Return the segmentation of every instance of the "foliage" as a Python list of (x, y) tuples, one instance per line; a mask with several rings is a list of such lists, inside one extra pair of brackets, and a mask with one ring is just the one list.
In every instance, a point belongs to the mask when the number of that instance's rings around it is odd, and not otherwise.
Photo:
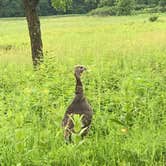
[[(99, 7), (100, 8), (106, 6), (112, 7), (116, 6), (116, 2), (119, 1), (128, 2), (133, 0), (41, 0), (39, 2), (38, 11), (40, 15), (45, 15), (64, 14), (83, 14), (88, 12)], [(22, 3), (22, 0), (0, 0), (0, 17), (9, 17), (20, 16), (24, 16), (24, 11)], [(150, 10), (156, 11), (148, 8), (156, 8), (160, 9), (157, 11), (165, 12), (166, 10), (165, 4), (165, 0), (159, 0), (161, 1), (155, 0), (135, 0), (135, 4), (134, 9), (136, 10), (140, 10), (137, 12), (148, 12)], [(126, 14), (126, 10), (128, 11), (131, 9), (126, 9), (126, 4), (124, 8), (125, 12), (123, 10), (123, 4), (121, 9), (121, 6), (119, 9), (119, 13), (123, 13)]]
[(135, 3), (134, 5), (135, 1), (133, 0), (116, 0), (117, 11), (117, 15), (131, 15), (134, 9), (134, 7)]
[(166, 1), (164, 0), (160, 0), (159, 4), (161, 8), (159, 10), (162, 12), (166, 12)]
[(150, 22), (154, 22), (157, 21), (159, 16), (155, 15), (154, 15), (150, 17), (149, 20)]
[(159, 1), (160, 0), (135, 0), (137, 4), (143, 4), (147, 5), (156, 4), (157, 5)]
[[(52, 5), (56, 10), (60, 10), (59, 9), (64, 11), (65, 13), (85, 13), (97, 7), (97, 6), (99, 2), (99, 0), (52, 0)], [(69, 11), (70, 8), (70, 12)]]
[(51, 3), (52, 1), (52, 6), (57, 10), (68, 12), (72, 5), (72, 0), (52, 0)]
[(100, 0), (99, 5), (99, 7), (108, 6), (114, 6), (115, 0)]
[[(26, 22), (22, 18), (18, 19), (0, 19), (0, 91), (0, 161), (1, 165), (23, 165), (38, 166), (42, 165), (46, 166), (63, 165), (73, 166), (86, 165), (93, 165), (97, 166), (106, 165), (145, 165), (149, 166), (154, 165), (165, 165), (166, 137), (166, 120), (165, 116), (166, 104), (166, 57), (166, 49), (165, 45), (166, 37), (165, 33), (166, 25), (166, 16), (161, 14), (160, 18), (162, 22), (159, 21), (154, 24), (145, 21), (150, 15), (115, 17), (105, 17), (107, 18), (82, 16), (76, 17), (41, 17), (43, 37), (45, 45), (45, 62), (37, 72), (33, 71), (32, 68), (29, 39)], [(88, 137), (84, 140), (80, 140), (76, 138), (74, 143), (70, 145), (66, 145), (63, 138), (63, 132), (61, 127), (61, 123), (65, 110), (74, 97), (75, 81), (73, 74), (73, 67), (77, 64), (82, 64), (89, 68), (82, 78), (86, 96), (94, 111), (94, 116), (92, 126)]]
[(136, 4), (134, 8), (136, 10), (142, 10), (148, 8), (149, 8), (149, 6), (144, 4)]
[(89, 15), (97, 15), (102, 16), (117, 15), (131, 15), (134, 9), (134, 0), (117, 0), (115, 4), (115, 6), (107, 7), (109, 6), (107, 6), (100, 8), (95, 9), (90, 12)]
[(158, 9), (160, 10), (159, 11), (164, 13), (165, 11), (166, 13), (166, 7), (162, 7)]
[(56, 14), (57, 12), (51, 5), (51, 0), (40, 0), (39, 3), (38, 9), (39, 15), (46, 15), (44, 16)]
[(108, 7), (104, 6), (106, 7), (99, 8), (92, 10), (88, 13), (88, 15), (92, 15), (103, 16), (111, 16), (116, 15), (116, 11), (117, 13), (116, 8), (117, 7), (112, 6), (114, 7)]
[[(7, 17), (20, 16), (24, 16), (24, 6), (23, 8), (22, 0), (0, 0), (0, 17)], [(40, 0), (39, 4), (38, 9), (40, 15), (47, 15), (54, 14), (56, 13), (54, 9), (51, 6), (50, 2), (47, 0)]]
[(100, 0), (84, 0), (88, 8), (88, 11), (94, 9), (95, 7), (96, 9), (98, 5)]
[(89, 12), (87, 5), (84, 0), (73, 0), (72, 7), (72, 13), (77, 14), (83, 13), (87, 13), (88, 10)]
[(166, 1), (164, 0), (160, 0), (159, 3), (160, 6), (164, 8), (166, 7)]
[(23, 16), (23, 11), (24, 13), (22, 2), (21, 4), (21, 0), (0, 0), (0, 17), (4, 17), (19, 16)]

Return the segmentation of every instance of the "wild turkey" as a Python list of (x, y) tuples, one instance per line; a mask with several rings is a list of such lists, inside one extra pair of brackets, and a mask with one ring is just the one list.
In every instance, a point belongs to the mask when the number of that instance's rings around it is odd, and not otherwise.
[(81, 116), (82, 127), (81, 130), (81, 137), (84, 138), (87, 134), (89, 130), (92, 119), (92, 113), (93, 115), (92, 109), (85, 97), (83, 91), (83, 86), (81, 81), (81, 77), (82, 73), (87, 69), (83, 66), (76, 66), (74, 72), (75, 77), (76, 79), (76, 83), (75, 96), (72, 102), (68, 107), (65, 113), (64, 117), (62, 121), (62, 125), (64, 129), (64, 136), (65, 140), (71, 142), (72, 140), (71, 135), (72, 137), (72, 133), (75, 133), (74, 128), (73, 118), (74, 114), (77, 114)]

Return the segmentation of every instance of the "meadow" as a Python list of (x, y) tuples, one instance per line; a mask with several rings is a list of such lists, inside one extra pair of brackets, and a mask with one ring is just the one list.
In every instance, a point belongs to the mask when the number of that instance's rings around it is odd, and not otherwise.
[[(26, 21), (24, 18), (14, 18), (0, 19), (0, 133), (0, 165), (3, 166), (113, 166), (164, 166), (166, 162), (166, 15), (160, 15), (159, 20), (152, 23), (148, 21), (149, 15), (145, 15), (116, 17), (91, 17), (83, 16), (61, 17), (41, 17), (41, 23), (45, 61), (37, 72), (33, 70), (31, 56), (29, 39)], [(64, 142), (61, 121), (67, 106), (71, 102), (74, 95), (75, 85), (75, 80), (73, 74), (73, 69), (76, 64), (83, 64), (89, 69), (82, 77), (86, 97), (93, 107), (94, 115), (92, 126), (87, 139), (81, 140), (77, 134), (73, 136), (74, 143), (69, 145)]]

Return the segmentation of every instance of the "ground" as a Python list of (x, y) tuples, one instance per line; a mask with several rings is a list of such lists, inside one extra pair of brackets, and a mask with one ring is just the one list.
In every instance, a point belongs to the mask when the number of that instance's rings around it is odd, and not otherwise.
[[(0, 161), (1, 165), (61, 165), (67, 165), (75, 166), (82, 165), (86, 166), (117, 165), (123, 166), (128, 165), (162, 165), (166, 162), (166, 112), (166, 47), (165, 43), (166, 39), (166, 15), (160, 15), (159, 20), (152, 23), (147, 20), (151, 15), (146, 15), (115, 17), (91, 17), (83, 16), (61, 17), (41, 17), (41, 23), (45, 58), (45, 62), (39, 71), (33, 71), (27, 25), (24, 18), (14, 18), (0, 19), (0, 120)], [(76, 64), (83, 64), (89, 69), (83, 76), (83, 82), (86, 96), (94, 111), (94, 115), (92, 127), (88, 137), (83, 141), (76, 135), (73, 136), (74, 144), (66, 145), (63, 138), (63, 132), (61, 126), (61, 122), (66, 108), (71, 101), (74, 95), (75, 82), (73, 74), (73, 69)]]

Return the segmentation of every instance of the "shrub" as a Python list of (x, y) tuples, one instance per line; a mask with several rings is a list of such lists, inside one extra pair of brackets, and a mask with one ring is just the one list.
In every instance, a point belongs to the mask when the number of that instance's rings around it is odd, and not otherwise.
[(150, 22), (153, 22), (157, 21), (157, 20), (159, 16), (151, 16), (149, 19)]
[(166, 7), (166, 1), (164, 0), (160, 0), (159, 3), (160, 6), (164, 8)]
[(157, 7), (153, 7), (155, 8), (148, 8), (147, 11), (149, 13), (158, 13), (159, 12), (159, 8)]
[(132, 0), (118, 0), (116, 1), (117, 11), (117, 15), (131, 15), (134, 9), (134, 4), (135, 6), (134, 2), (136, 1)]
[(166, 13), (166, 7), (161, 7), (160, 6), (159, 11), (164, 13), (165, 11)]
[(105, 16), (109, 16), (116, 15), (116, 7), (105, 7), (107, 6), (104, 7), (95, 9), (89, 12), (88, 15), (92, 15)]
[(136, 10), (141, 10), (147, 8), (147, 5), (143, 4), (136, 4), (134, 8)]
[(135, 10), (136, 12), (136, 14), (141, 14), (148, 13), (152, 13), (165, 12), (166, 11), (166, 7), (165, 9), (160, 7), (148, 8), (150, 7), (139, 10)]
[(100, 0), (98, 7), (99, 5), (99, 7), (108, 6), (114, 6), (115, 0)]
[(166, 1), (164, 0), (160, 0), (159, 3), (159, 11), (162, 12), (166, 12)]

